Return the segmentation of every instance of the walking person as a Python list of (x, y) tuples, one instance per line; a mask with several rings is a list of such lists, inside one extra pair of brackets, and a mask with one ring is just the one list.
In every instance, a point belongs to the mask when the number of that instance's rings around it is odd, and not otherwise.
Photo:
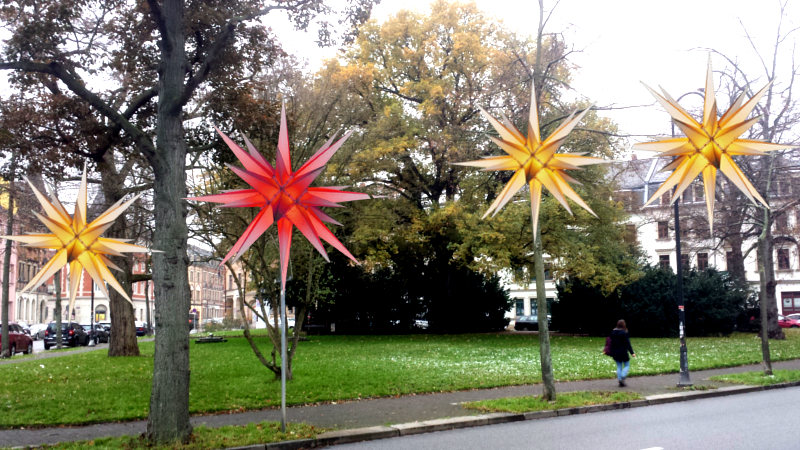
[(626, 387), (626, 379), (628, 375), (630, 367), (630, 361), (628, 353), (635, 358), (635, 354), (630, 342), (628, 331), (625, 320), (619, 320), (616, 327), (612, 331), (610, 336), (611, 344), (611, 357), (615, 360), (617, 368), (617, 376), (620, 387)]

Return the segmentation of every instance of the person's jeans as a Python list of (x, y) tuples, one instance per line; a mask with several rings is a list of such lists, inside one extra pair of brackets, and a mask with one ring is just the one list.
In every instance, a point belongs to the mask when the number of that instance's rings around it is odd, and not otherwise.
[(618, 380), (622, 380), (626, 378), (628, 374), (630, 367), (630, 362), (628, 361), (620, 362), (622, 361), (616, 361), (617, 371), (617, 376)]

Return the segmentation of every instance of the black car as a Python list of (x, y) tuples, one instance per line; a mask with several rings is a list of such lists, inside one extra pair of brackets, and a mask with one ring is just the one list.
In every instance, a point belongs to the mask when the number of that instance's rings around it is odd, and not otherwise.
[[(62, 345), (75, 347), (88, 345), (89, 341), (89, 334), (85, 331), (81, 325), (76, 322), (61, 322), (62, 338)], [(49, 350), (51, 347), (56, 345), (56, 322), (50, 322), (45, 332), (44, 346), (45, 350)]]
[(81, 325), (83, 328), (89, 335), (90, 340), (94, 340), (98, 343), (109, 343), (109, 333), (104, 326), (96, 323), (94, 326), (94, 330), (91, 329), (92, 325), (88, 324), (83, 324)]

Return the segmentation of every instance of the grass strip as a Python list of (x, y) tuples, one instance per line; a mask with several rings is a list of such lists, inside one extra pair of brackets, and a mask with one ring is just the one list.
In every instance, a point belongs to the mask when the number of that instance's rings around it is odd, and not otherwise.
[[(350, 336), (310, 336), (308, 341), (300, 341), (293, 365), (294, 380), (287, 384), (287, 403), (292, 405), (352, 399), (500, 387), (541, 382), (537, 336), (522, 334), (498, 333), (463, 335)], [(44, 359), (20, 359), (0, 366), (0, 428), (31, 427), (122, 421), (147, 418), (152, 381), (154, 342), (138, 342), (142, 356), (109, 358), (106, 351), (95, 351)], [(195, 414), (261, 409), (280, 406), (280, 384), (273, 374), (258, 362), (245, 339), (230, 339), (224, 343), (190, 346), (190, 413)], [(601, 353), (605, 338), (599, 337), (553, 336), (551, 340), (553, 364), (557, 381), (615, 378), (615, 362)], [(738, 333), (727, 337), (690, 338), (689, 355), (694, 370), (757, 364), (762, 360), (760, 341), (755, 335)], [(631, 338), (638, 357), (631, 361), (631, 376), (679, 372), (679, 352), (674, 339)], [(770, 342), (774, 361), (800, 358), (800, 330), (786, 330), (787, 340)], [(269, 352), (269, 338), (255, 337), (262, 351)]]
[(559, 393), (555, 402), (551, 403), (543, 400), (541, 396), (512, 397), (464, 403), (461, 407), (487, 412), (498, 412), (519, 413), (559, 409), (602, 404), (621, 403), (641, 399), (640, 395), (634, 392), (616, 391), (576, 391), (578, 392)]
[(711, 380), (733, 383), (751, 385), (769, 385), (788, 382), (800, 381), (800, 370), (775, 370), (771, 376), (764, 375), (763, 371), (745, 372), (741, 373), (721, 375), (710, 377)]
[(288, 424), (286, 433), (280, 431), (280, 422), (262, 422), (239, 426), (226, 426), (218, 428), (209, 428), (202, 426), (194, 428), (190, 441), (185, 444), (157, 445), (153, 446), (138, 436), (127, 436), (108, 438), (101, 438), (90, 441), (82, 441), (40, 446), (41, 449), (78, 450), (207, 450), (277, 442), (291, 440), (315, 438), (317, 434), (322, 433), (329, 430), (318, 428), (304, 424)]

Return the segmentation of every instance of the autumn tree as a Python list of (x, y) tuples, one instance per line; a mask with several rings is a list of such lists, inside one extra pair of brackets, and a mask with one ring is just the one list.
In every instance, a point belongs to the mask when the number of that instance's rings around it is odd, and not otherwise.
[[(185, 123), (194, 106), (206, 98), (213, 98), (215, 82), (229, 78), (246, 79), (264, 63), (263, 43), (271, 41), (267, 29), (256, 19), (282, 9), (299, 28), (306, 28), (313, 17), (332, 10), (321, 0), (256, 1), (170, 0), (141, 2), (107, 1), (42, 0), (8, 2), (2, 12), (4, 24), (9, 33), (3, 44), (3, 58), (0, 69), (12, 70), (12, 82), (18, 87), (42, 85), (65, 91), (103, 116), (110, 137), (129, 139), (134, 149), (143, 156), (153, 171), (154, 211), (155, 218), (154, 247), (163, 251), (152, 258), (156, 301), (156, 321), (161, 325), (156, 340), (154, 371), (147, 437), (154, 442), (186, 441), (191, 433), (188, 414), (189, 384), (188, 324), (185, 318), (189, 305), (186, 210), (186, 154), (191, 151)], [(352, 0), (344, 13), (346, 24), (357, 23), (368, 17), (372, 2), (368, 0)], [(320, 39), (328, 42), (335, 37), (330, 27), (322, 27)], [(102, 76), (104, 83), (93, 83), (97, 75)], [(154, 110), (150, 116), (144, 113), (148, 108)]]

